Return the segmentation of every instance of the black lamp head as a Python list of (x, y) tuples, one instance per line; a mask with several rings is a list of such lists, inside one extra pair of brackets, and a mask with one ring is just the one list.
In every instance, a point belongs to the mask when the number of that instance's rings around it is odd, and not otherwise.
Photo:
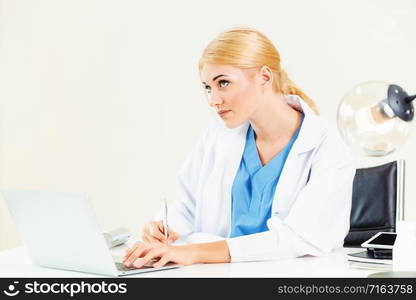
[(398, 85), (390, 84), (388, 88), (388, 96), (387, 100), (388, 104), (393, 111), (396, 116), (405, 121), (412, 121), (414, 117), (414, 109), (412, 101), (416, 98), (416, 95), (410, 96)]

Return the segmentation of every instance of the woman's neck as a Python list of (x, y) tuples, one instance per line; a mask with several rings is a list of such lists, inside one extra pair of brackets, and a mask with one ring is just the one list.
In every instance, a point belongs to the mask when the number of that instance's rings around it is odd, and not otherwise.
[(280, 142), (280, 141), (289, 139), (293, 136), (300, 125), (302, 116), (302, 114), (288, 105), (284, 99), (282, 94), (273, 94), (275, 93), (265, 96), (255, 113), (250, 117), (249, 121), (256, 134), (256, 142), (261, 143), (264, 145), (273, 145)]

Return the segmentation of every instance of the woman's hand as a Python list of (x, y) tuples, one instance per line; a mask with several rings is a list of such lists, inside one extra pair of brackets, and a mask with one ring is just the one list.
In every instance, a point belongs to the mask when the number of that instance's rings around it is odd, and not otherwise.
[(170, 244), (176, 241), (179, 237), (179, 235), (174, 231), (169, 228), (168, 229), (168, 238), (166, 241), (164, 234), (164, 228), (163, 223), (162, 221), (154, 222), (156, 221), (151, 221), (145, 225), (142, 231), (142, 239), (144, 242), (151, 243), (157, 242), (161, 243)]
[[(123, 262), (126, 267), (134, 266), (136, 268), (140, 268), (155, 259), (160, 259), (152, 265), (156, 268), (162, 267), (169, 262), (172, 262), (183, 265), (187, 265), (192, 264), (196, 262), (196, 255), (195, 251), (191, 245), (173, 246), (158, 242), (149, 243), (147, 242), (139, 242), (135, 244), (134, 243), (133, 247), (126, 251), (125, 258), (124, 256)], [(136, 258), (142, 258), (141, 260), (136, 262)]]

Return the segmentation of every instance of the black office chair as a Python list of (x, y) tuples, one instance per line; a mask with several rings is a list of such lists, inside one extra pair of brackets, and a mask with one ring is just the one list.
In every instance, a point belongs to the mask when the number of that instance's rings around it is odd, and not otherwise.
[(344, 247), (360, 247), (362, 243), (378, 232), (396, 232), (396, 220), (403, 220), (404, 216), (403, 206), (404, 196), (404, 169), (405, 165), (403, 160), (398, 160), (378, 166), (366, 168), (357, 169), (354, 179), (353, 185), (352, 204), (350, 220), (350, 229), (348, 234), (344, 240)]

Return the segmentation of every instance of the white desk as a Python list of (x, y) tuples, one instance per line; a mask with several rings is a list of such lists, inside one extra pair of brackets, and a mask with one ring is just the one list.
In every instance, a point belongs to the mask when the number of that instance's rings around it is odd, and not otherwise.
[[(306, 257), (283, 260), (256, 262), (233, 263), (219, 264), (200, 264), (187, 266), (176, 269), (145, 273), (129, 276), (132, 277), (366, 277), (370, 274), (380, 272), (380, 270), (359, 269), (350, 267), (346, 257), (346, 253), (358, 252), (362, 249), (355, 249), (341, 248), (333, 251), (330, 255), (323, 257)], [(99, 275), (43, 268), (33, 264), (24, 246), (0, 251), (0, 277), (10, 277), (14, 278), (23, 277), (99, 277)], [(112, 250), (113, 255), (122, 257), (127, 245), (117, 247)]]

